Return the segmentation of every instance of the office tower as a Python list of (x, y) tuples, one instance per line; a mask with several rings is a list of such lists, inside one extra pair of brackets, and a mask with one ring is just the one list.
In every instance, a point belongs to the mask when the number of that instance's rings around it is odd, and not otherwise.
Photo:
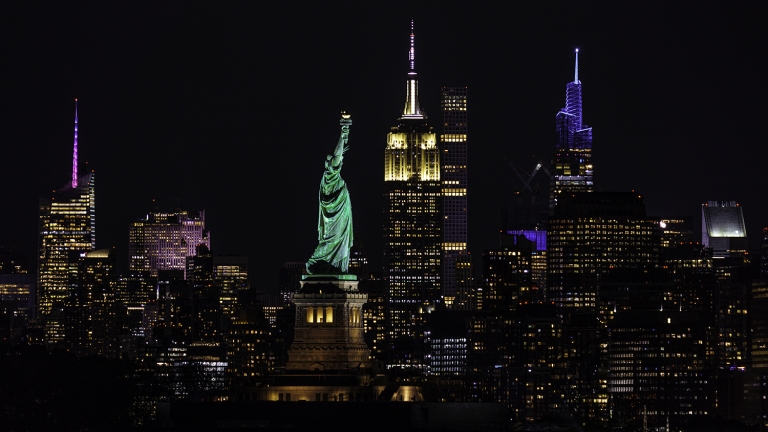
[(768, 282), (768, 224), (762, 230), (763, 237), (761, 249), (760, 264), (760, 269), (761, 279)]
[(186, 279), (186, 258), (196, 254), (196, 248), (200, 245), (204, 245), (210, 250), (210, 238), (209, 233), (205, 228), (205, 212), (194, 213), (180, 210), (171, 213), (161, 212), (148, 213), (145, 218), (131, 224), (129, 231), (129, 271), (149, 271), (152, 276), (157, 276), (159, 270), (182, 270)]
[(68, 287), (68, 264), (71, 251), (89, 251), (95, 249), (95, 205), (94, 176), (92, 172), (79, 177), (77, 159), (77, 129), (78, 119), (76, 106), (72, 178), (70, 182), (55, 191), (50, 199), (41, 198), (39, 212), (38, 289), (40, 318), (46, 319), (46, 340), (53, 343), (63, 341), (63, 323), (53, 319), (54, 305), (59, 312), (61, 306), (70, 293)]
[[(660, 238), (658, 219), (646, 217), (642, 196), (634, 192), (582, 192), (561, 195), (549, 222), (547, 234), (547, 300), (554, 303), (565, 322), (564, 343), (567, 356), (563, 403), (577, 416), (585, 420), (598, 421), (606, 419), (608, 414), (603, 360), (601, 353), (604, 342), (601, 338), (604, 327), (616, 308), (623, 307), (614, 300), (618, 295), (608, 296), (602, 291), (608, 277), (619, 271), (637, 277), (644, 275), (643, 268), (653, 269), (659, 260)], [(618, 286), (614, 284), (611, 289), (621, 295), (628, 294), (620, 289), (644, 290), (648, 287), (642, 284)], [(653, 285), (652, 289), (658, 291), (665, 287)]]
[(201, 341), (196, 341), (188, 344), (186, 356), (173, 361), (174, 380), (173, 385), (176, 391), (176, 395), (182, 398), (186, 398), (194, 394), (199, 397), (208, 398), (213, 401), (226, 401), (226, 371), (228, 364), (226, 357), (226, 347), (220, 343)]
[(443, 187), (443, 272), (441, 282), (445, 299), (456, 297), (457, 289), (456, 259), (458, 255), (467, 254), (467, 159), (467, 87), (442, 87), (442, 93), (441, 105), (443, 116), (443, 132), (440, 136), (441, 154), (441, 179)]
[(350, 255), (348, 271), (349, 274), (354, 274), (358, 280), (369, 279), (371, 275), (366, 251), (360, 245), (355, 245), (350, 250)]
[(157, 275), (158, 285), (157, 316), (152, 328), (154, 336), (172, 336), (175, 341), (182, 341), (193, 338), (192, 330), (194, 315), (191, 289), (188, 281), (184, 279), (184, 270), (159, 270)]
[(279, 275), (280, 294), (283, 298), (283, 302), (286, 306), (290, 304), (290, 295), (299, 292), (302, 274), (306, 273), (306, 263), (302, 262), (285, 262), (280, 270)]
[(617, 421), (638, 423), (646, 417), (648, 429), (661, 429), (666, 423), (673, 427), (672, 431), (689, 420), (685, 418), (710, 414), (714, 405), (713, 388), (713, 378), (706, 367), (706, 329), (701, 324), (699, 314), (681, 312), (657, 311), (653, 312), (628, 312), (617, 314), (609, 329), (608, 358), (609, 377), (608, 392), (611, 398), (612, 416)]
[[(118, 335), (126, 316), (107, 313), (106, 310), (113, 311), (116, 301), (114, 291), (117, 278), (115, 254), (113, 249), (101, 249), (88, 252), (71, 252), (69, 265), (70, 283), (70, 294), (65, 300), (65, 338), (67, 349), (78, 354), (97, 354), (104, 355), (117, 353)], [(105, 317), (100, 321), (96, 318)]]
[[(261, 291), (253, 291), (248, 295), (252, 295), (260, 304), (266, 317), (272, 326), (274, 327), (278, 319), (278, 316), (282, 311), (287, 310), (290, 305), (290, 299), (289, 301), (289, 305), (284, 304), (283, 301), (282, 295), (278, 294), (271, 294)], [(300, 263), (303, 267), (306, 263)]]
[(34, 299), (35, 275), (28, 273), (27, 256), (19, 251), (19, 242), (0, 242), (0, 304), (7, 315), (3, 315), (0, 324), (0, 340), (7, 342), (15, 343), (22, 335), (30, 320), (34, 318)]
[(691, 218), (683, 217), (679, 217), (675, 218), (669, 218), (661, 219), (660, 223), (661, 233), (661, 246), (664, 248), (676, 247), (684, 243), (689, 243), (693, 242), (693, 222)]
[(719, 368), (727, 369), (745, 365), (749, 359), (748, 350), (750, 334), (750, 325), (748, 313), (748, 306), (752, 291), (751, 284), (720, 282), (717, 287), (715, 298), (716, 324), (714, 328), (718, 329), (717, 344), (715, 351), (716, 361)]
[(22, 342), (25, 333), (29, 333), (29, 321), (35, 317), (34, 311), (35, 275), (27, 273), (27, 257), (18, 251), (18, 242), (9, 243), (0, 241), (0, 342), (14, 344)]
[(507, 235), (521, 235), (532, 242), (531, 260), (532, 296), (537, 299), (544, 300), (547, 287), (547, 266), (546, 262), (547, 252), (547, 231), (540, 229), (531, 229), (529, 230), (508, 230)]
[(702, 205), (702, 244), (706, 247), (712, 248), (715, 259), (744, 256), (748, 247), (745, 224), (742, 209), (739, 204), (734, 201), (709, 201)]
[[(236, 391), (237, 387), (252, 386), (263, 384), (265, 376), (268, 370), (268, 338), (270, 326), (260, 306), (254, 302), (244, 299), (238, 305), (234, 315), (230, 317), (229, 328), (227, 334), (227, 355), (228, 365), (226, 370), (228, 383), (231, 389)], [(237, 401), (237, 396), (232, 399)]]
[(438, 302), (442, 294), (441, 280), (442, 274), (442, 186), (440, 182), (440, 155), (433, 129), (427, 122), (427, 117), (419, 107), (417, 74), (415, 68), (413, 23), (412, 22), (406, 89), (406, 101), (402, 116), (390, 130), (385, 151), (384, 184), (384, 258), (385, 276), (389, 281), (390, 323), (390, 350), (392, 364), (423, 367), (423, 315)]
[(508, 402), (511, 418), (521, 422), (538, 420), (549, 414), (559, 414), (564, 413), (562, 397), (566, 356), (563, 344), (563, 328), (561, 320), (557, 317), (555, 307), (550, 304), (537, 303), (520, 305), (512, 317), (512, 324), (509, 330), (508, 367), (509, 398)]
[(459, 310), (474, 310), (478, 309), (477, 304), (477, 292), (473, 275), (474, 271), (474, 267), (472, 262), (471, 255), (469, 253), (456, 256), (455, 267), (456, 265), (456, 294), (453, 301), (452, 309)]
[(748, 403), (748, 417), (754, 421), (759, 421), (763, 428), (768, 426), (768, 281), (753, 281), (751, 288), (751, 301), (749, 313), (751, 317), (751, 348), (750, 352), (751, 358), (751, 374), (750, 379), (745, 389), (745, 397)]
[(364, 279), (359, 281), (358, 290), (362, 293), (367, 295), (367, 301), (363, 307), (363, 315), (364, 337), (367, 344), (371, 349), (371, 354), (372, 358), (380, 361), (386, 361), (388, 337), (387, 331), (388, 327), (387, 319), (388, 293), (386, 280), (379, 278)]
[(551, 167), (554, 171), (550, 183), (550, 196), (549, 211), (552, 215), (562, 193), (583, 192), (593, 192), (592, 139), (592, 129), (583, 123), (582, 110), (582, 90), (578, 75), (578, 49), (576, 49), (575, 76), (573, 82), (567, 84), (566, 91), (566, 105), (556, 116), (556, 124), (557, 142)]
[(0, 274), (28, 274), (28, 260), (26, 255), (21, 252), (20, 247), (20, 243), (17, 241), (0, 241)]
[(509, 365), (509, 340), (511, 324), (510, 313), (494, 310), (482, 310), (472, 312), (468, 329), (468, 360), (467, 375), (468, 399), (472, 402), (505, 402), (509, 400), (509, 390), (504, 367)]
[[(212, 277), (199, 285), (195, 283), (190, 286), (190, 298), (193, 312), (191, 333), (192, 337), (195, 341), (221, 341), (222, 336), (226, 333), (226, 327), (228, 323), (228, 317), (224, 315), (220, 304), (221, 294), (221, 289), (213, 281)], [(211, 256), (208, 261), (213, 261)], [(199, 278), (194, 282), (199, 282)]]
[(468, 350), (468, 324), (471, 320), (472, 311), (434, 311), (430, 316), (425, 334), (430, 347), (429, 360), (427, 374), (445, 378), (462, 378), (467, 375), (468, 360), (467, 356)]
[(500, 248), (483, 251), (483, 291), (484, 295), (483, 310), (514, 311), (520, 302), (531, 302), (531, 263), (532, 243), (523, 236), (502, 235)]
[(213, 258), (214, 282), (215, 286), (219, 289), (220, 294), (219, 301), (224, 316), (232, 316), (235, 312), (239, 293), (249, 288), (248, 257), (242, 256), (216, 256)]
[(634, 269), (658, 264), (660, 244), (659, 223), (657, 219), (647, 217), (642, 196), (634, 192), (613, 192), (573, 193), (563, 196), (550, 219), (547, 235), (547, 262), (548, 266), (547, 285), (548, 299), (568, 311), (597, 312), (597, 287), (601, 275), (612, 269)]
[(235, 314), (239, 294), (248, 288), (248, 257), (234, 256), (213, 256), (204, 244), (197, 247), (197, 255), (193, 257), (187, 257), (187, 280), (190, 285), (191, 304), (194, 311), (191, 334), (196, 341), (221, 341), (227, 330), (230, 320)]

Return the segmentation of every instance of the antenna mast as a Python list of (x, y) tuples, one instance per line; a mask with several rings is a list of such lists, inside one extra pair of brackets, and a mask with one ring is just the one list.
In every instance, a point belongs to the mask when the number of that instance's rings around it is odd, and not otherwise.
[(576, 48), (575, 53), (575, 75), (574, 82), (577, 83), (579, 82), (578, 75), (578, 56), (579, 50), (580, 49)]
[(77, 102), (77, 98), (75, 98), (76, 106), (75, 118), (74, 135), (74, 146), (73, 157), (72, 174), (72, 178), (71, 185), (73, 189), (78, 187), (78, 125)]

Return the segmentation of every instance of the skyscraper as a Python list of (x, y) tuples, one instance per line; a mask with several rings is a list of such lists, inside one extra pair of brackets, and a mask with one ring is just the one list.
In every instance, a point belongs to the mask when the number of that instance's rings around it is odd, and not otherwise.
[(634, 269), (654, 266), (658, 263), (661, 243), (659, 220), (647, 216), (642, 196), (634, 191), (624, 192), (573, 193), (565, 195), (550, 218), (547, 236), (547, 298), (566, 312), (598, 312), (598, 284), (605, 273), (615, 269)]
[(583, 124), (582, 109), (582, 90), (578, 75), (578, 49), (576, 49), (575, 76), (573, 82), (567, 84), (566, 91), (566, 106), (557, 113), (556, 120), (557, 143), (552, 162), (553, 173), (550, 183), (550, 196), (549, 211), (551, 216), (562, 192), (593, 192), (593, 167), (591, 159), (592, 151), (592, 128)]
[(744, 219), (742, 209), (735, 201), (720, 202), (716, 201), (709, 201), (702, 205), (702, 244), (706, 247), (712, 248), (714, 257), (719, 258), (741, 256), (747, 251), (748, 246)]
[(157, 275), (157, 270), (183, 270), (186, 276), (186, 257), (195, 256), (197, 246), (204, 245), (210, 250), (210, 237), (208, 232), (205, 228), (205, 212), (201, 211), (197, 214), (180, 210), (172, 213), (160, 212), (149, 213), (145, 218), (131, 224), (129, 231), (129, 271), (149, 271), (153, 277)]
[(391, 363), (403, 365), (422, 366), (423, 315), (441, 297), (442, 255), (442, 186), (440, 180), (440, 153), (436, 143), (436, 135), (419, 106), (413, 27), (411, 22), (410, 48), (406, 87), (406, 101), (402, 116), (390, 130), (385, 151), (384, 184), (384, 259), (385, 275), (389, 282), (390, 322), (390, 341)]
[[(39, 299), (38, 306), (41, 318), (48, 319), (55, 304), (61, 305), (69, 294), (68, 283), (68, 264), (71, 251), (89, 251), (95, 249), (95, 207), (94, 176), (93, 172), (80, 176), (78, 172), (78, 121), (76, 104), (74, 139), (73, 165), (71, 181), (54, 192), (50, 199), (41, 198), (39, 209), (38, 291)], [(62, 340), (63, 335), (46, 335), (47, 340)]]
[(441, 177), (443, 188), (443, 267), (442, 284), (444, 296), (454, 298), (457, 292), (457, 284), (456, 261), (458, 255), (468, 254), (467, 243), (467, 87), (442, 87), (441, 107), (443, 114), (443, 132), (440, 136), (442, 155)]

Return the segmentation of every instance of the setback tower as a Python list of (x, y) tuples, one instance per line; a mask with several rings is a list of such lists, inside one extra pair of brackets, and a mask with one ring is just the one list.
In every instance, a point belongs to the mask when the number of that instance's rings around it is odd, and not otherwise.
[(549, 214), (553, 216), (555, 207), (562, 193), (593, 192), (593, 167), (591, 159), (592, 153), (592, 128), (583, 124), (582, 107), (582, 87), (578, 75), (578, 49), (576, 49), (575, 74), (573, 82), (566, 84), (566, 106), (556, 114), (556, 124), (557, 142), (551, 166), (554, 171), (550, 181), (550, 191)]
[(68, 269), (71, 252), (83, 252), (95, 249), (95, 206), (94, 175), (93, 171), (80, 177), (78, 170), (78, 120), (76, 99), (73, 160), (71, 180), (62, 187), (54, 191), (50, 198), (41, 198), (39, 208), (38, 269), (39, 317), (46, 323), (46, 341), (54, 344), (63, 341), (63, 323), (60, 319), (64, 301), (71, 294), (68, 282)]
[(423, 317), (441, 297), (443, 212), (440, 164), (440, 152), (436, 144), (436, 135), (419, 105), (413, 25), (412, 21), (410, 38), (409, 67), (407, 72), (405, 108), (388, 134), (384, 160), (384, 268), (389, 287), (390, 328), (389, 332), (390, 366), (423, 367)]

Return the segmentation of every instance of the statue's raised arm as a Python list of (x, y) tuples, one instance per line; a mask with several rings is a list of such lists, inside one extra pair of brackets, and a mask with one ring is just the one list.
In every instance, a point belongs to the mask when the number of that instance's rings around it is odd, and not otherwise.
[(349, 129), (352, 122), (349, 114), (342, 112), (341, 124), (341, 134), (333, 154), (328, 155), (325, 162), (325, 170), (320, 184), (319, 199), (318, 232), (318, 244), (312, 256), (306, 264), (307, 272), (312, 275), (325, 274), (345, 274), (348, 270), (350, 250), (353, 242), (352, 212), (350, 199), (346, 184), (340, 174), (343, 163), (343, 155), (348, 149), (348, 141)]

